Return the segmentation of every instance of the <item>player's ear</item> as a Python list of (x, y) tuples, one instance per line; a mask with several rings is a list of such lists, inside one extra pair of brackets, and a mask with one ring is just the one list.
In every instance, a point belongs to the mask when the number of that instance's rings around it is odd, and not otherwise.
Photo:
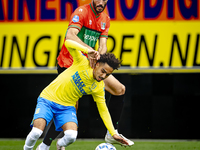
[(95, 67), (95, 68), (99, 66), (99, 62), (96, 62)]

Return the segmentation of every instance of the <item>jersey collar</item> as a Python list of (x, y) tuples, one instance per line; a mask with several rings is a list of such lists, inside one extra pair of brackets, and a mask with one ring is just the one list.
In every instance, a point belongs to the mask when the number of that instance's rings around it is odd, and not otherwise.
[(92, 3), (88, 4), (90, 5), (90, 7), (94, 14), (97, 19), (100, 15), (101, 14), (97, 14), (94, 8)]

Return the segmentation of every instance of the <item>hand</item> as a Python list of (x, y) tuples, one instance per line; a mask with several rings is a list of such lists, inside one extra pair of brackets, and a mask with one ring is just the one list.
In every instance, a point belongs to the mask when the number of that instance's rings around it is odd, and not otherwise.
[(90, 64), (91, 68), (95, 69), (94, 68), (97, 60), (91, 59), (89, 59)]
[(127, 141), (116, 134), (114, 134), (113, 137), (115, 140), (123, 144), (129, 145)]
[(94, 68), (94, 67), (96, 63), (96, 62), (100, 57), (100, 56), (99, 52), (92, 49), (89, 49), (88, 53), (88, 57), (90, 64), (91, 68), (95, 69)]

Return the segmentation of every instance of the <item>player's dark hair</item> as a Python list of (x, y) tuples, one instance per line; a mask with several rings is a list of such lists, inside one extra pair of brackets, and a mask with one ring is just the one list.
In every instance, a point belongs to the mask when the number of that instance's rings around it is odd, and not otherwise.
[(116, 69), (118, 69), (121, 65), (121, 61), (115, 57), (115, 55), (111, 53), (103, 53), (105, 54), (100, 54), (100, 59), (96, 61), (98, 62), (101, 63), (106, 63), (115, 70)]

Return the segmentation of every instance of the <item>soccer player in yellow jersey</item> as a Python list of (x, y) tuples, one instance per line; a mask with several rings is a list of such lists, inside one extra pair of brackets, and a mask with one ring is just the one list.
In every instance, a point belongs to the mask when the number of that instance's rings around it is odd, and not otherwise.
[[(107, 52), (107, 45), (108, 33), (110, 26), (110, 19), (108, 15), (104, 11), (106, 7), (108, 0), (91, 0), (91, 3), (86, 4), (75, 9), (70, 18), (66, 34), (65, 39), (69, 39), (75, 41), (84, 46), (90, 49), (94, 49), (98, 39), (98, 53), (102, 54)], [(107, 98), (108, 107), (112, 120), (114, 127), (119, 135), (125, 139), (126, 139), (130, 146), (135, 143), (126, 138), (121, 134), (118, 133), (118, 123), (120, 119), (125, 101), (125, 93), (126, 89), (125, 86), (112, 75), (111, 75), (104, 80), (105, 85), (105, 89), (110, 98)], [(57, 59), (58, 61), (57, 67), (58, 75), (73, 64), (73, 58), (63, 43), (61, 50)], [(52, 141), (62, 132), (58, 131), (55, 131), (54, 123), (50, 123), (47, 133), (42, 143), (38, 146), (36, 150), (47, 149), (51, 146)], [(108, 130), (105, 136), (105, 140), (107, 143), (124, 145), (112, 138)], [(91, 67), (95, 64), (92, 59), (89, 59)], [(64, 148), (61, 149), (64, 150)]]
[[(43, 133), (44, 129), (53, 118), (57, 131), (64, 131), (64, 136), (57, 142), (58, 146), (62, 147), (66, 147), (75, 141), (77, 136), (77, 129), (78, 125), (75, 106), (76, 102), (84, 95), (92, 95), (95, 102), (96, 102), (99, 113), (107, 129), (113, 137), (116, 140), (128, 146), (128, 142), (117, 134), (113, 126), (111, 118), (105, 102), (105, 88), (103, 80), (107, 78), (114, 70), (119, 68), (121, 62), (115, 58), (114, 54), (108, 53), (102, 54), (100, 57), (98, 52), (87, 48), (76, 42), (71, 40), (66, 40), (65, 45), (68, 49), (73, 58), (74, 61), (71, 67), (70, 67), (62, 73), (45, 88), (41, 93), (37, 101), (37, 105), (35, 111), (33, 121), (33, 127), (26, 139), (24, 147), (24, 150), (32, 150), (35, 144), (38, 139)], [(89, 59), (97, 59), (94, 69), (91, 68), (88, 59), (81, 52), (81, 51), (88, 54)]]

